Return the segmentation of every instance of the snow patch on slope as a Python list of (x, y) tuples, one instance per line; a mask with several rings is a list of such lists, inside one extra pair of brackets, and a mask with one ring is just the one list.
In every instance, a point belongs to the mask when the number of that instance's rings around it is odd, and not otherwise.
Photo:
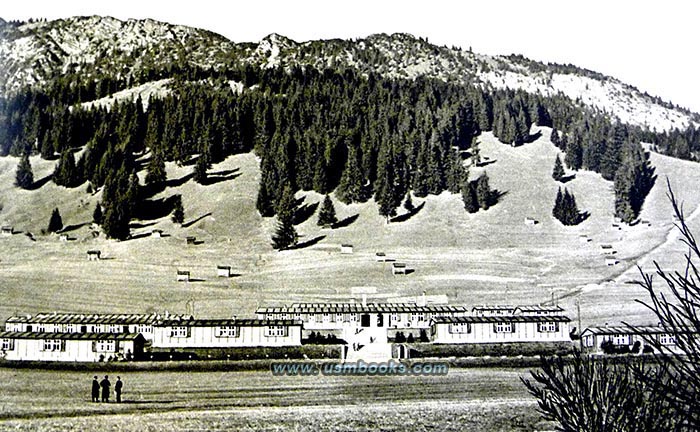
[(544, 73), (530, 74), (523, 70), (517, 72), (497, 70), (479, 73), (480, 78), (496, 88), (503, 88), (520, 89), (529, 93), (539, 93), (545, 95), (551, 95), (559, 92), (574, 100), (579, 100), (585, 105), (596, 108), (617, 117), (621, 122), (649, 128), (650, 130), (665, 131), (676, 128), (681, 129), (687, 128), (693, 122), (690, 116), (677, 110), (673, 110), (652, 102), (636, 90), (612, 78), (603, 81), (580, 75), (556, 73), (548, 74)]
[(98, 99), (94, 101), (86, 102), (81, 104), (82, 108), (88, 110), (95, 108), (106, 108), (108, 111), (116, 103), (129, 100), (134, 102), (140, 97), (143, 104), (144, 110), (148, 108), (148, 104), (151, 97), (161, 98), (167, 96), (171, 91), (168, 86), (172, 79), (164, 79), (156, 81), (150, 82), (128, 89), (120, 91), (109, 96)]

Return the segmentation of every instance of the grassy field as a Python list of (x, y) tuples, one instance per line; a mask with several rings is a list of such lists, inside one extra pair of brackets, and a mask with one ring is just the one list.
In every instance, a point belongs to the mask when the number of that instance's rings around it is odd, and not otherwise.
[(125, 384), (122, 404), (90, 403), (91, 373), (0, 369), (0, 430), (85, 430), (151, 431), (220, 430), (450, 430), (519, 431), (553, 429), (552, 425), (540, 420), (535, 403), (518, 379), (529, 374), (525, 369), (452, 369), (447, 376), (432, 377), (274, 377), (268, 372), (208, 372), (194, 373), (144, 372), (120, 374)]
[[(487, 211), (467, 215), (459, 196), (446, 193), (413, 201), (422, 209), (408, 220), (386, 224), (373, 203), (346, 205), (336, 202), (339, 219), (349, 219), (346, 227), (330, 230), (316, 226), (316, 214), (297, 226), (302, 241), (318, 240), (312, 246), (276, 253), (269, 244), (276, 221), (259, 217), (254, 206), (259, 177), (258, 162), (252, 153), (230, 157), (210, 170), (222, 179), (204, 187), (187, 179), (193, 167), (167, 164), (169, 187), (151, 201), (182, 193), (186, 216), (185, 227), (174, 226), (166, 215), (133, 222), (133, 240), (117, 242), (91, 236), (89, 222), (101, 194), (87, 194), (84, 186), (69, 190), (48, 182), (36, 191), (21, 191), (12, 185), (17, 158), (0, 158), (0, 222), (35, 235), (35, 242), (23, 234), (0, 238), (0, 321), (12, 314), (47, 311), (86, 312), (187, 312), (186, 303), (194, 304), (194, 314), (203, 317), (250, 316), (258, 306), (284, 304), (299, 301), (346, 301), (353, 286), (377, 286), (379, 298), (421, 294), (448, 294), (452, 303), (479, 304), (539, 303), (555, 297), (573, 319), (576, 315), (576, 301), (580, 301), (583, 326), (621, 321), (650, 322), (654, 320), (633, 300), (644, 297), (643, 291), (627, 282), (637, 277), (637, 263), (649, 270), (654, 259), (667, 268), (679, 267), (683, 251), (673, 234), (670, 206), (665, 196), (665, 179), (667, 175), (690, 215), (700, 203), (694, 184), (700, 184), (700, 165), (652, 154), (659, 178), (641, 214), (652, 226), (613, 227), (613, 185), (592, 172), (580, 172), (566, 185), (575, 195), (580, 208), (592, 216), (577, 227), (563, 227), (550, 216), (558, 184), (550, 177), (557, 149), (548, 141), (549, 130), (543, 127), (543, 138), (517, 149), (498, 143), (489, 133), (481, 136), (481, 152), (496, 162), (473, 171), (487, 170), (493, 187), (504, 193), (499, 203)], [(60, 242), (57, 236), (39, 236), (55, 206), (59, 208), (73, 241)], [(374, 253), (381, 250), (416, 271), (406, 276), (392, 276), (389, 264), (374, 262)], [(55, 163), (32, 158), (36, 179), (49, 175)], [(606, 266), (600, 244), (613, 244), (619, 264)], [(228, 279), (215, 277), (217, 264), (231, 265), (236, 276)], [(99, 248), (107, 259), (97, 262), (86, 262), (86, 250)], [(190, 270), (195, 282), (175, 283), (176, 269)], [(321, 195), (302, 192), (297, 196), (313, 209)], [(339, 244), (353, 243), (355, 254), (340, 255)], [(158, 240), (145, 235), (157, 227), (168, 235)], [(204, 243), (185, 247), (185, 237), (191, 234)], [(525, 217), (536, 218), (538, 225), (525, 225)], [(700, 220), (693, 218), (690, 224), (700, 233)], [(579, 235), (587, 235), (591, 242), (580, 243)]]

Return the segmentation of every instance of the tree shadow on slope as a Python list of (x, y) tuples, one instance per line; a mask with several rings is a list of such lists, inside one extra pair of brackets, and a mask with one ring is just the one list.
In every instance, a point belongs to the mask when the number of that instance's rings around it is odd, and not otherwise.
[(149, 221), (150, 220), (158, 219), (168, 215), (173, 212), (176, 200), (176, 195), (165, 198), (155, 199), (148, 199), (140, 201), (136, 207), (133, 217), (136, 219)]
[(233, 180), (242, 175), (237, 167), (236, 169), (232, 170), (225, 170), (216, 172), (208, 173), (206, 180), (202, 183), (205, 187), (211, 185), (230, 180)]
[(57, 232), (60, 233), (66, 233), (72, 231), (74, 231), (90, 224), (92, 222), (90, 221), (82, 223), (69, 225)]
[(300, 249), (312, 246), (320, 242), (321, 241), (326, 238), (326, 235), (321, 235), (308, 240), (303, 242), (297, 243), (297, 244), (293, 246), (288, 248), (288, 250)]
[(525, 144), (534, 142), (542, 136), (542, 132), (540, 131), (538, 131), (534, 134), (532, 134), (527, 137), (524, 142)]
[(415, 215), (419, 213), (424, 207), (425, 205), (425, 201), (418, 206), (416, 207), (411, 211), (406, 213), (395, 217), (390, 219), (390, 222), (403, 222), (410, 219), (411, 218)]
[(346, 227), (350, 225), (354, 222), (359, 218), (359, 214), (355, 214), (355, 215), (350, 216), (332, 225), (333, 229)]
[(183, 228), (187, 228), (191, 226), (200, 221), (208, 216), (212, 215), (212, 212), (208, 212), (189, 222), (183, 223), (182, 226)]
[(501, 191), (497, 189), (493, 189), (490, 193), (489, 199), (490, 203), (490, 207), (491, 206), (498, 204), (504, 196), (508, 194), (508, 191)]
[(294, 215), (293, 222), (295, 225), (300, 224), (309, 219), (316, 211), (320, 203), (316, 203), (312, 204), (304, 205), (297, 209)]
[(567, 175), (562, 177), (559, 181), (564, 184), (565, 184), (575, 179), (576, 178), (576, 174), (572, 174), (574, 173)]
[(34, 182), (32, 184), (28, 189), (29, 190), (38, 190), (50, 181), (52, 180), (53, 176), (53, 174), (49, 174), (41, 179)]
[(167, 180), (165, 183), (167, 187), (177, 187), (181, 186), (191, 179), (193, 178), (193, 173), (189, 173), (178, 179)]

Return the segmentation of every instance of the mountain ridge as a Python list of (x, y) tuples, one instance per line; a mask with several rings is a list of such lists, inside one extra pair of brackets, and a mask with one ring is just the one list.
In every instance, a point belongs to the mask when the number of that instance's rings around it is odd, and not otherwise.
[(0, 32), (0, 62), (9, 66), (0, 72), (0, 94), (8, 94), (28, 85), (45, 86), (61, 74), (76, 73), (97, 79), (102, 74), (112, 75), (142, 84), (146, 71), (165, 68), (169, 65), (185, 64), (205, 68), (226, 68), (236, 64), (246, 64), (261, 68), (278, 67), (312, 66), (320, 69), (331, 67), (351, 67), (363, 73), (374, 72), (386, 77), (398, 79), (434, 78), (461, 83), (475, 83), (494, 89), (518, 89), (547, 96), (560, 93), (590, 108), (613, 115), (624, 123), (658, 131), (677, 129), (700, 124), (700, 116), (654, 97), (616, 79), (581, 67), (533, 61), (520, 55), (492, 56), (461, 49), (430, 44), (427, 39), (404, 33), (379, 33), (355, 40), (333, 39), (298, 42), (277, 33), (272, 33), (258, 42), (235, 42), (208, 30), (170, 24), (152, 19), (131, 19), (123, 21), (115, 18), (94, 15), (50, 21), (37, 21), (3, 26)]

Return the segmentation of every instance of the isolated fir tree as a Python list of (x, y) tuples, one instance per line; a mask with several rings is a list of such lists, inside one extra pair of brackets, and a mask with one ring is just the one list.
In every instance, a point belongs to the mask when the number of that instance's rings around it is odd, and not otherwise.
[(208, 166), (207, 157), (203, 154), (198, 157), (198, 158), (195, 164), (193, 175), (194, 181), (200, 184), (205, 184), (207, 180), (207, 172)]
[(129, 224), (138, 199), (138, 178), (136, 174), (135, 168), (129, 168), (134, 164), (128, 157), (124, 157), (118, 170), (108, 175), (103, 189), (102, 204), (105, 209), (103, 216), (102, 228), (108, 238), (122, 240), (126, 240), (130, 234)]
[(72, 187), (78, 184), (78, 178), (79, 178), (76, 167), (74, 155), (71, 150), (65, 150), (61, 155), (61, 157), (55, 168), (53, 177), (55, 184), (67, 187)]
[(160, 189), (164, 187), (167, 178), (164, 157), (160, 151), (154, 151), (152, 156), (147, 166), (147, 174), (145, 180), (146, 185), (152, 186)]
[(364, 201), (365, 197), (365, 193), (363, 185), (363, 179), (357, 150), (354, 146), (350, 146), (348, 150), (348, 158), (336, 192), (336, 195), (340, 201), (347, 204)]
[(411, 191), (407, 192), (406, 197), (403, 204), (404, 209), (410, 213), (414, 211), (415, 207), (412, 201), (411, 195)]
[(173, 208), (171, 219), (173, 222), (180, 225), (184, 223), (184, 210), (182, 202), (182, 198), (180, 194), (176, 195), (175, 194)]
[(565, 187), (563, 194), (560, 187), (555, 200), (555, 204), (552, 212), (553, 216), (563, 224), (569, 226), (576, 225), (583, 221), (583, 217), (578, 208), (573, 194), (569, 193)]
[(490, 188), (488, 175), (485, 173), (483, 173), (476, 182), (476, 195), (478, 204), (481, 209), (487, 210), (493, 203), (493, 193)]
[(141, 192), (141, 188), (139, 183), (139, 179), (135, 169), (134, 169), (129, 177), (128, 185), (124, 199), (125, 202), (128, 207), (129, 214), (132, 215), (136, 210), (136, 208), (140, 199)]
[(581, 143), (579, 137), (573, 137), (569, 143), (567, 144), (565, 160), (568, 167), (571, 169), (576, 171), (582, 168), (583, 156), (583, 151)]
[(530, 124), (523, 110), (521, 109), (515, 118), (515, 122), (514, 126), (515, 128), (514, 145), (519, 146), (529, 141), (530, 135)]
[(474, 166), (479, 166), (481, 163), (481, 156), (480, 152), (479, 143), (475, 138), (472, 143), (470, 153), (471, 151), (471, 159)]
[(559, 155), (556, 156), (556, 157), (554, 166), (552, 174), (553, 179), (557, 181), (562, 181), (565, 175), (565, 172), (561, 161)]
[(559, 134), (556, 128), (553, 128), (550, 136), (550, 140), (556, 147), (561, 149), (560, 145), (561, 145)]
[(334, 205), (329, 195), (326, 195), (321, 206), (319, 213), (317, 225), (321, 226), (328, 227), (332, 226), (338, 222)]
[(60, 231), (63, 227), (63, 222), (58, 208), (55, 208), (52, 212), (48, 226), (48, 232), (53, 233)]
[(622, 157), (623, 159), (622, 163), (616, 174), (614, 183), (615, 197), (615, 214), (625, 222), (630, 223), (637, 217), (640, 211), (646, 197), (656, 181), (655, 169), (650, 165), (648, 153), (644, 152), (640, 145), (636, 145), (629, 143), (625, 145)]
[(600, 160), (600, 172), (604, 179), (613, 181), (622, 162), (623, 150), (629, 142), (629, 132), (626, 126), (618, 122), (613, 128), (606, 142), (606, 146)]
[(55, 150), (52, 142), (49, 137), (49, 131), (46, 131), (43, 135), (40, 145), (40, 154), (42, 159), (49, 160), (54, 158), (55, 154)]
[(257, 198), (256, 201), (256, 208), (262, 217), (270, 217), (275, 215), (275, 205), (274, 192), (276, 189), (275, 173), (272, 165), (271, 158), (265, 157), (261, 162), (261, 174)]
[(19, 162), (17, 167), (15, 184), (19, 187), (23, 189), (29, 189), (33, 185), (34, 181), (33, 173), (31, 165), (29, 159), (29, 153), (24, 153)]
[(466, 211), (470, 213), (474, 213), (478, 212), (479, 208), (479, 204), (476, 192), (476, 182), (471, 182), (465, 179), (462, 184), (461, 192), (464, 205)]
[(293, 224), (297, 207), (295, 197), (291, 187), (287, 184), (284, 188), (278, 205), (276, 211), (277, 211), (278, 223), (276, 231), (272, 238), (274, 248), (280, 250), (287, 249), (297, 244), (298, 236)]
[(95, 207), (93, 214), (93, 222), (98, 225), (101, 225), (103, 221), (103, 216), (102, 207), (100, 203), (98, 202)]

